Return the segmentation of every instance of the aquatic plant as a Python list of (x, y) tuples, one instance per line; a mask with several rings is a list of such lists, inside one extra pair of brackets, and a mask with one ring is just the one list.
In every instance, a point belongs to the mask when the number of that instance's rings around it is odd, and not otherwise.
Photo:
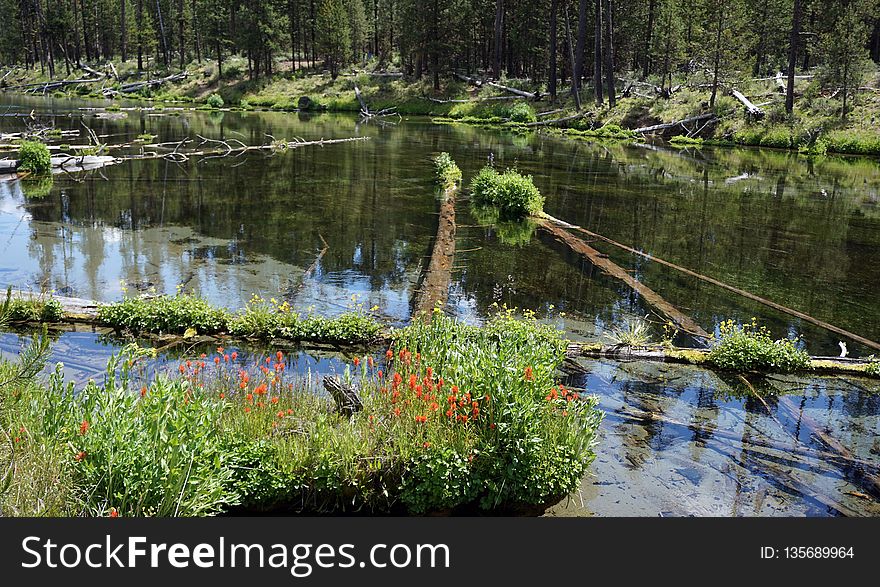
[(47, 146), (41, 142), (37, 141), (22, 141), (19, 146), (19, 159), (18, 170), (39, 174), (48, 173), (51, 169), (51, 157)]
[(538, 215), (542, 213), (544, 200), (538, 189), (534, 184), (531, 176), (525, 176), (514, 170), (509, 169), (499, 174), (492, 166), (485, 166), (472, 180), (470, 186), (473, 196), (473, 202), (478, 206), (488, 206), (498, 208), (501, 217), (508, 219), (522, 218), (529, 215)]
[(713, 345), (707, 357), (709, 363), (720, 369), (742, 372), (756, 370), (761, 371), (788, 372), (809, 368), (811, 359), (807, 352), (798, 347), (798, 339), (787, 339), (773, 340), (768, 329), (759, 325), (753, 318), (752, 322), (740, 325), (731, 320), (724, 321), (719, 326), (719, 336), (713, 341)]
[(98, 309), (98, 321), (117, 329), (130, 331), (134, 333), (151, 333), (184, 334), (189, 328), (203, 334), (212, 334), (225, 331), (229, 320), (229, 311), (214, 307), (207, 301), (187, 293), (181, 293), (174, 296), (140, 297), (126, 297), (116, 303), (100, 305)]
[(335, 317), (327, 317), (309, 314), (301, 315), (293, 310), (287, 302), (279, 303), (274, 299), (267, 301), (255, 295), (241, 311), (233, 313), (226, 309), (214, 306), (205, 300), (188, 293), (181, 293), (174, 296), (142, 297), (127, 297), (118, 302), (99, 306), (97, 318), (99, 322), (117, 329), (138, 333), (185, 334), (191, 330), (201, 334), (229, 333), (238, 336), (266, 339), (283, 338), (295, 340), (346, 343), (365, 342), (375, 339), (382, 329), (382, 325), (362, 311), (351, 311)]
[(628, 320), (621, 326), (614, 326), (606, 335), (612, 342), (615, 346), (632, 347), (639, 347), (644, 346), (650, 342), (650, 326), (644, 319), (635, 319), (633, 320)]
[(6, 314), (8, 321), (12, 323), (21, 322), (59, 322), (63, 317), (63, 308), (60, 302), (48, 296), (44, 298), (27, 299), (15, 298), (10, 300)]
[(450, 155), (446, 152), (442, 152), (433, 159), (435, 166), (435, 175), (440, 184), (446, 188), (452, 187), (461, 181), (462, 177), (462, 172)]

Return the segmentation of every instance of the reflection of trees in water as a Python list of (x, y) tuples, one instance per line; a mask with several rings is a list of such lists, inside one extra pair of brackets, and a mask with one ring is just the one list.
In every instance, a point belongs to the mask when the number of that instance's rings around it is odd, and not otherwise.
[[(78, 184), (60, 176), (45, 205), (31, 207), (35, 219), (88, 227), (118, 227), (127, 231), (159, 226), (192, 226), (198, 235), (230, 240), (229, 252), (217, 248), (210, 254), (243, 261), (260, 254), (303, 268), (311, 264), (324, 236), (330, 246), (315, 275), (366, 278), (370, 288), (400, 287), (416, 273), (429, 249), (436, 223), (430, 155), (449, 150), (469, 179), (493, 154), (498, 166), (516, 166), (533, 177), (547, 199), (546, 209), (556, 216), (871, 337), (880, 336), (880, 316), (863, 287), (880, 280), (880, 263), (871, 262), (880, 248), (880, 222), (864, 204), (864, 192), (880, 181), (880, 166), (868, 160), (828, 158), (812, 164), (791, 154), (752, 150), (671, 150), (559, 140), (538, 135), (513, 141), (510, 134), (458, 125), (433, 127), (419, 120), (385, 128), (357, 124), (354, 117), (279, 113), (228, 113), (219, 121), (203, 113), (154, 116), (133, 111), (123, 121), (88, 119), (100, 135), (156, 133), (160, 142), (200, 134), (257, 144), (276, 139), (335, 137), (368, 134), (374, 139), (362, 145), (304, 149), (269, 157), (191, 162), (182, 167), (162, 161), (128, 163), (101, 171), (112, 181), (90, 180)], [(590, 267), (538, 235), (519, 248), (496, 243), (497, 230), (460, 229), (460, 249), (484, 248), (457, 256), (457, 291), (482, 311), (498, 298), (492, 290), (503, 288), (502, 300), (514, 305), (540, 308), (549, 304), (605, 323), (621, 315), (646, 312), (627, 288), (592, 275)], [(783, 335), (792, 320), (597, 242), (596, 246), (707, 328), (720, 317), (760, 315)], [(185, 262), (132, 241), (126, 254), (148, 254), (185, 272)], [(75, 245), (102, 255), (98, 243)], [(53, 255), (80, 254), (68, 246)]]

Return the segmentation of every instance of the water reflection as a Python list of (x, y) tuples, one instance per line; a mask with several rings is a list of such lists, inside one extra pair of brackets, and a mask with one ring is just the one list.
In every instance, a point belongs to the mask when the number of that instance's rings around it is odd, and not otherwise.
[[(524, 137), (466, 127), (430, 125), (425, 119), (410, 119), (397, 126), (358, 125), (353, 117), (329, 115), (225, 112), (220, 116), (194, 111), (126, 112), (123, 118), (99, 118), (76, 110), (86, 102), (3, 96), (21, 109), (71, 114), (53, 118), (60, 127), (79, 128), (81, 117), (109, 142), (123, 142), (150, 132), (163, 142), (198, 135), (260, 144), (272, 137), (316, 139), (368, 135), (371, 141), (265, 155), (175, 163), (159, 160), (126, 163), (86, 174), (57, 176), (45, 197), (27, 199), (20, 182), (0, 182), (0, 282), (21, 287), (54, 289), (75, 296), (112, 300), (122, 295), (122, 280), (130, 290), (174, 292), (180, 283), (219, 304), (240, 307), (253, 292), (286, 297), (298, 307), (333, 314), (349, 307), (353, 293), (368, 307), (377, 306), (389, 321), (402, 323), (410, 317), (413, 293), (430, 251), (437, 221), (430, 155), (449, 150), (468, 178), (492, 155), (497, 163), (531, 173), (554, 215), (871, 338), (880, 338), (880, 315), (872, 286), (880, 280), (880, 164), (867, 158), (825, 158), (814, 161), (793, 154), (750, 150), (676, 150), (647, 145), (598, 145), (537, 135)], [(481, 321), (494, 302), (567, 315), (563, 324), (577, 336), (596, 337), (623, 320), (652, 314), (639, 297), (548, 238), (525, 227), (489, 226), (461, 200), (449, 311), (469, 321)], [(721, 319), (758, 317), (778, 335), (802, 332), (811, 351), (836, 354), (837, 337), (725, 291), (599, 243), (592, 244), (710, 331)], [(15, 118), (3, 118), (0, 125), (15, 125)], [(329, 249), (315, 263), (325, 240)], [(854, 354), (867, 351), (850, 344)]]

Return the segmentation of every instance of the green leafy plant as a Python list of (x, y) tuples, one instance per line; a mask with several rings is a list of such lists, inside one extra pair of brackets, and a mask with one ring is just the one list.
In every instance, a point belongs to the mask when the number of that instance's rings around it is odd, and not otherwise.
[(535, 122), (537, 119), (533, 108), (527, 102), (517, 102), (508, 109), (508, 116), (512, 122), (521, 123), (528, 123)]
[(462, 172), (450, 155), (446, 152), (442, 152), (434, 158), (435, 170), (435, 174), (437, 179), (440, 184), (447, 188), (454, 186), (462, 180)]
[(492, 166), (485, 166), (472, 180), (470, 186), (473, 196), (473, 202), (478, 206), (498, 207), (501, 217), (509, 219), (521, 218), (530, 215), (537, 215), (542, 214), (544, 199), (534, 184), (531, 176), (524, 176), (514, 170), (509, 169), (502, 173), (498, 173)]
[(184, 293), (174, 296), (163, 296), (147, 298), (139, 297), (128, 297), (118, 302), (99, 306), (98, 311), (98, 319), (103, 323), (114, 328), (134, 332), (144, 332), (182, 334), (190, 327), (200, 333), (209, 334), (226, 331), (229, 313), (224, 309), (214, 307), (204, 300), (192, 295)]
[(208, 107), (215, 108), (222, 108), (224, 104), (223, 98), (217, 93), (213, 93), (207, 98), (206, 103)]
[(51, 168), (51, 158), (48, 147), (44, 144), (38, 141), (22, 141), (19, 146), (19, 159), (18, 170), (31, 172), (37, 174), (42, 174), (50, 172)]
[(719, 336), (715, 341), (707, 357), (708, 362), (718, 368), (740, 372), (756, 370), (763, 371), (790, 372), (808, 368), (810, 364), (810, 357), (808, 353), (797, 346), (798, 340), (787, 339), (773, 340), (766, 327), (759, 327), (756, 321), (739, 325), (728, 319), (719, 325)]

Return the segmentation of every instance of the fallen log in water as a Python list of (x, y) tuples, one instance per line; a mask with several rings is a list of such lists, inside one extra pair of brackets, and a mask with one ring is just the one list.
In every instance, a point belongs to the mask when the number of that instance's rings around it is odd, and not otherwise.
[(452, 186), (444, 191), (444, 197), (441, 206), (438, 227), (432, 250), (430, 261), (421, 283), (416, 293), (414, 304), (414, 315), (425, 315), (429, 316), (435, 307), (445, 305), (447, 300), (455, 251), (455, 199), (456, 187)]
[[(55, 174), (59, 173), (79, 171), (85, 171), (100, 168), (117, 163), (122, 160), (111, 156), (81, 155), (59, 155), (50, 158), (51, 164), (51, 173)], [(16, 172), (20, 161), (12, 159), (2, 159), (0, 162), (0, 174), (11, 173)]]
[(602, 235), (544, 214), (542, 218), (559, 226), (580, 232), (641, 257), (658, 263), (690, 276), (712, 284), (772, 308), (778, 311), (792, 315), (814, 325), (848, 338), (876, 350), (880, 350), (880, 343), (871, 340), (800, 312), (725, 283), (641, 251), (622, 244)]
[[(714, 369), (714, 365), (709, 360), (707, 349), (698, 349), (649, 345), (638, 347), (633, 347), (614, 345), (604, 345), (600, 343), (570, 343), (565, 353), (570, 357), (582, 356), (592, 358), (602, 358), (623, 361), (651, 361), (694, 365)], [(874, 371), (877, 361), (859, 360), (830, 359), (826, 357), (811, 357), (809, 366), (801, 373), (815, 375), (847, 375), (870, 378), (880, 379), (880, 372)]]
[(538, 220), (540, 227), (575, 252), (584, 257), (603, 272), (625, 283), (636, 292), (650, 305), (658, 310), (682, 330), (700, 339), (707, 339), (711, 336), (698, 324), (694, 320), (677, 309), (665, 300), (658, 294), (640, 282), (626, 271), (614, 263), (605, 255), (590, 246), (584, 241), (576, 237), (556, 223), (544, 218)]

